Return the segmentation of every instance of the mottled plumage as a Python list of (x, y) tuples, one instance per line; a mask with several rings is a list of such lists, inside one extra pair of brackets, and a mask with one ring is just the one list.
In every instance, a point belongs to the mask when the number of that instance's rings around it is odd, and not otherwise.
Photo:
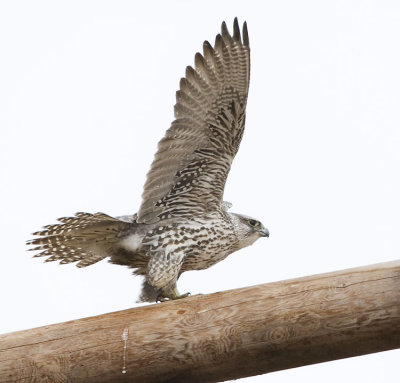
[(176, 93), (175, 119), (161, 141), (145, 183), (141, 207), (136, 215), (114, 218), (102, 213), (77, 213), (75, 217), (59, 218), (60, 224), (45, 226), (45, 230), (34, 233), (38, 237), (29, 241), (29, 245), (37, 245), (30, 250), (42, 251), (34, 256), (50, 256), (46, 261), (58, 260), (62, 263), (78, 262), (77, 267), (85, 267), (107, 257), (113, 263), (128, 266), (135, 269), (134, 273), (145, 277), (140, 301), (150, 301), (180, 298), (175, 283), (183, 271), (205, 269), (222, 260), (234, 251), (249, 245), (262, 236), (268, 236), (268, 231), (260, 222), (249, 217), (227, 212), (231, 205), (222, 200), (226, 180), (232, 162), (238, 150), (244, 130), (250, 68), (250, 50), (246, 23), (243, 24), (242, 38), (236, 18), (232, 35), (230, 35), (224, 22), (213, 47), (206, 41), (203, 45), (203, 54), (195, 54), (195, 67), (187, 67), (185, 77), (180, 80), (180, 90)]

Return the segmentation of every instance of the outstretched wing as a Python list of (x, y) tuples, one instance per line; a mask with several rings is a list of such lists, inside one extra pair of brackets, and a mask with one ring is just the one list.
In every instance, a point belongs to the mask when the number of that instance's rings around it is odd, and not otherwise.
[(203, 56), (199, 52), (195, 56), (195, 68), (188, 66), (186, 70), (186, 76), (180, 80), (180, 90), (176, 93), (175, 120), (160, 143), (145, 184), (142, 201), (138, 214), (138, 222), (151, 223), (170, 218), (196, 215), (220, 209), (226, 180), (231, 164), (240, 144), (244, 128), (250, 69), (250, 51), (246, 22), (243, 26), (242, 39), (237, 19), (235, 17), (233, 35), (228, 32), (225, 22), (222, 23), (221, 33), (216, 36), (214, 48), (206, 41), (203, 45)]

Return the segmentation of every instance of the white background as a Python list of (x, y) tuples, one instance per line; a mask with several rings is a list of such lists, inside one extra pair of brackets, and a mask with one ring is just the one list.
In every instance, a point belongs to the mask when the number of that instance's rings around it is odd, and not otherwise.
[[(102, 262), (86, 269), (78, 269), (73, 265), (61, 266), (31, 258), (24, 245), (30, 233), (62, 216), (71, 215), (77, 211), (102, 211), (112, 215), (133, 214), (139, 206), (142, 187), (158, 142), (173, 119), (173, 105), (180, 78), (206, 38), (213, 42), (223, 19), (231, 27), (234, 15), (248, 22), (252, 55), (251, 85), (247, 113), (247, 130), (226, 186), (225, 199), (235, 204), (232, 210), (257, 217), (270, 229), (271, 236), (233, 255), (209, 270), (185, 273), (177, 284), (182, 292), (205, 293), (398, 259), (400, 251), (400, 175), (400, 4), (395, 1), (168, 1), (146, 2), (120, 1), (35, 2), (3, 1), (0, 5), (0, 135), (1, 223), (0, 287), (1, 295), (0, 333), (29, 328), (134, 307), (141, 281), (132, 277), (129, 269)], [(400, 354), (399, 350), (295, 369), (241, 380), (245, 382), (333, 382), (354, 380), (366, 382), (398, 382)]]

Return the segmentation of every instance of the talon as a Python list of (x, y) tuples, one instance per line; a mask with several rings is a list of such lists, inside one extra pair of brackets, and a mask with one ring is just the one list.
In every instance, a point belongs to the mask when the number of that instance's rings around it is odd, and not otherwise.
[(191, 294), (192, 293), (188, 292), (187, 293), (179, 295), (171, 299), (180, 299), (185, 298), (191, 296)]
[(181, 299), (191, 296), (191, 294), (192, 293), (188, 292), (184, 294), (178, 294), (170, 296), (167, 297), (162, 295), (158, 295), (155, 301), (157, 303), (161, 302), (165, 302), (174, 300)]
[(157, 295), (156, 302), (156, 303), (168, 301), (169, 299), (169, 298), (161, 296), (160, 294), (158, 297)]

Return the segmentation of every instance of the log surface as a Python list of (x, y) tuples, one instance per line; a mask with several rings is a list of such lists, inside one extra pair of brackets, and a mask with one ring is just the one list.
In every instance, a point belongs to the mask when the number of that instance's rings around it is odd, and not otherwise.
[[(400, 260), (375, 265), (243, 288), (207, 295), (194, 296), (176, 301), (153, 305), (22, 331), (0, 335), (0, 382), (215, 382), (244, 377), (321, 362), (393, 349), (400, 348)], [(126, 373), (122, 373), (125, 353)]]

